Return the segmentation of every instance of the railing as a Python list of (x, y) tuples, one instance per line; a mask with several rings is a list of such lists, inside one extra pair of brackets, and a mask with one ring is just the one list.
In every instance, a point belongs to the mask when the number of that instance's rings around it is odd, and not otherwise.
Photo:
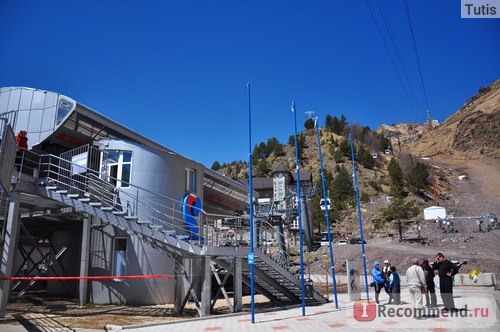
[[(40, 171), (39, 178), (49, 186), (56, 187), (58, 191), (65, 193), (69, 196), (98, 206), (102, 209), (111, 211), (118, 215), (122, 215), (126, 218), (135, 219), (137, 223), (146, 224), (151, 228), (170, 233), (177, 236), (192, 240), (201, 240), (201, 235), (186, 229), (184, 221), (183, 202), (151, 191), (98, 172), (53, 155), (40, 155)], [(115, 187), (112, 183), (121, 183), (122, 187)], [(190, 206), (191, 209), (199, 209), (194, 206)], [(202, 218), (191, 216), (197, 220)]]
[[(14, 177), (17, 181), (30, 179), (71, 197), (124, 217), (151, 228), (200, 245), (221, 246), (243, 246), (247, 244), (245, 234), (249, 234), (249, 224), (225, 226), (224, 220), (235, 216), (211, 214), (195, 206), (187, 205), (190, 209), (200, 212), (195, 216), (189, 216), (195, 219), (199, 227), (199, 232), (190, 231), (186, 226), (185, 221), (184, 205), (182, 201), (160, 194), (151, 191), (147, 189), (118, 179), (72, 162), (64, 158), (49, 154), (40, 155), (28, 150), (22, 150), (16, 160)], [(235, 233), (234, 237), (229, 237), (229, 228)], [(117, 187), (111, 183), (120, 183), (122, 187)]]
[[(18, 156), (15, 167), (19, 171), (14, 174), (19, 180), (32, 176), (38, 182), (68, 196), (98, 207), (137, 222), (137, 223), (200, 245), (217, 246), (248, 246), (250, 237), (249, 226), (249, 219), (246, 217), (211, 214), (195, 206), (188, 205), (191, 209), (199, 211), (199, 215), (194, 217), (199, 227), (199, 232), (192, 232), (186, 227), (182, 201), (157, 193), (131, 183), (128, 183), (54, 155), (46, 154), (39, 155), (29, 150), (23, 150)], [(272, 259), (285, 268), (289, 267), (290, 257), (284, 249), (284, 244), (276, 243), (277, 247), (266, 243), (268, 229), (273, 229), (273, 233), (279, 233), (279, 239), (285, 238), (283, 233), (265, 219), (255, 218), (261, 225), (260, 242), (255, 244), (264, 249), (273, 248), (267, 252)], [(121, 187), (116, 187), (111, 183), (121, 183)]]
[[(269, 256), (281, 266), (287, 268), (290, 266), (290, 257), (288, 253), (284, 249), (286, 244), (280, 241), (285, 238), (284, 233), (280, 232), (273, 224), (264, 219), (260, 219), (261, 223), (261, 228), (263, 228), (261, 234), (259, 246), (263, 248), (265, 253), (268, 253)], [(265, 242), (268, 238), (267, 234), (268, 235), (267, 231), (270, 227), (273, 231), (273, 233), (278, 233), (278, 239), (276, 243), (277, 247), (277, 252), (272, 252), (275, 246), (271, 245)]]
[(1, 118), (6, 120), (6, 122), (10, 124), (12, 128), (15, 128), (16, 126), (17, 119), (18, 115), (18, 111), (16, 110), (12, 110), (14, 111), (5, 112), (0, 115)]
[(16, 183), (23, 179), (27, 179), (38, 178), (39, 174), (40, 166), (40, 155), (29, 150), (22, 149), (18, 149), (16, 155), (15, 159), (13, 179)]

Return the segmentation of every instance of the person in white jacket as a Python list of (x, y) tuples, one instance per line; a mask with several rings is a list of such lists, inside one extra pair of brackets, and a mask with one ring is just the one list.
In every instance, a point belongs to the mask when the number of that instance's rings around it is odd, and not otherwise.
[(423, 298), (422, 293), (426, 293), (426, 281), (424, 272), (421, 266), (419, 266), (419, 262), (417, 258), (412, 259), (412, 266), (409, 267), (406, 272), (406, 279), (410, 293), (413, 309), (414, 307), (414, 319), (423, 319)]

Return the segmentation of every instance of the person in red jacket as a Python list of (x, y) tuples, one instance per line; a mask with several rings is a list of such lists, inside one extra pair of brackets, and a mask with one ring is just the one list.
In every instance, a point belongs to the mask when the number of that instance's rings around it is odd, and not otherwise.
[(20, 149), (28, 149), (28, 145), (27, 140), (28, 142), (27, 132), (24, 130), (22, 130), (17, 134), (16, 139), (17, 148)]

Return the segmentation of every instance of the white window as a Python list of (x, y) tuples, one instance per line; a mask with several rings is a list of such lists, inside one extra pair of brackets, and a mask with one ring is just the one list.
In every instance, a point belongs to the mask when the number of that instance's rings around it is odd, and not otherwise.
[(276, 201), (280, 201), (284, 199), (285, 197), (285, 178), (282, 174), (278, 174), (278, 175), (274, 180), (274, 198)]
[(111, 150), (107, 150), (103, 152), (102, 171), (109, 178), (105, 179), (112, 184), (117, 187), (128, 187), (131, 180), (131, 172), (132, 156), (132, 152), (128, 151)]

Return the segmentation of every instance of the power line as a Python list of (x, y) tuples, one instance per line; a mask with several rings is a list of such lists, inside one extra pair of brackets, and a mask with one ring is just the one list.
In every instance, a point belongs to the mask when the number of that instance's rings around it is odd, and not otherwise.
[(377, 6), (387, 30), (389, 37), (395, 52), (396, 56), (401, 68), (411, 93), (418, 106), (418, 99), (416, 96), (411, 83), (410, 82), (408, 73), (400, 51), (395, 41), (393, 32), (389, 21), (384, 13), (383, 7), (379, 0), (377, 0)]
[[(382, 43), (389, 57), (389, 59), (396, 73), (398, 79), (405, 95), (412, 110), (416, 118), (418, 118), (413, 101), (407, 89), (411, 90), (414, 97), (415, 103), (417, 98), (416, 98), (408, 78), (406, 75), (406, 84), (396, 64), (389, 47), (384, 37), (384, 33), (383, 33), (381, 28), (378, 23), (376, 17), (371, 8), (367, 0), (365, 2), (373, 19), (378, 32), (382, 40)], [(386, 21), (385, 17), (383, 13), (383, 9), (377, 4), (382, 17), (384, 21)], [(396, 48), (394, 40), (392, 39), (393, 47)], [(402, 62), (401, 57), (399, 57), (400, 64)], [(386, 29), (389, 29), (387, 22), (386, 25)], [(405, 70), (402, 71), (406, 74)], [(400, 65), (404, 68), (402, 64)]]
[(425, 101), (426, 105), (426, 111), (429, 112), (428, 114), (430, 115), (430, 109), (426, 91), (420, 61), (418, 50), (416, 44), (416, 42), (413, 28), (407, 0), (405, 0), (405, 4), (407, 16), (409, 24), (412, 40), (418, 68), (420, 79), (420, 80), (422, 87)]

